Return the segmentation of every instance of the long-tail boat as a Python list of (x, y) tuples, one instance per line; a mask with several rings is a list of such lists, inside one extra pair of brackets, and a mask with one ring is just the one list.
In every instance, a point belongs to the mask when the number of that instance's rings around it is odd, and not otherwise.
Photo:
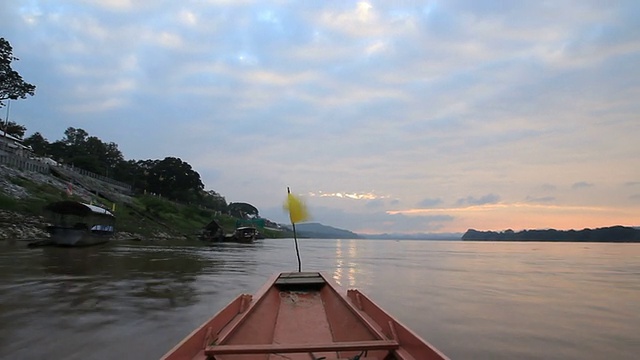
[(447, 359), (447, 357), (391, 316), (358, 290), (347, 290), (346, 295), (339, 292), (339, 286), (324, 274), (316, 272), (293, 272), (274, 275), (254, 296), (244, 294), (239, 296), (219, 312), (190, 334), (164, 356), (162, 360), (246, 360), (286, 360), (418, 360)]

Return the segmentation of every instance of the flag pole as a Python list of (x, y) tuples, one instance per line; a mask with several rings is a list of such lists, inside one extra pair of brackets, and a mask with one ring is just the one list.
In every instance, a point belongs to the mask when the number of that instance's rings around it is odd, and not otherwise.
[[(296, 252), (298, 264), (298, 272), (301, 272), (301, 261), (299, 249), (298, 244), (296, 230), (295, 223), (292, 219), (292, 225), (294, 237), (294, 240)], [(290, 189), (291, 188), (287, 187), (287, 193), (290, 194)]]
[(11, 99), (8, 99), (6, 115), (5, 123), (4, 128), (4, 133), (3, 135), (5, 139), (7, 136), (7, 132), (8, 128), (10, 107), (11, 103)]

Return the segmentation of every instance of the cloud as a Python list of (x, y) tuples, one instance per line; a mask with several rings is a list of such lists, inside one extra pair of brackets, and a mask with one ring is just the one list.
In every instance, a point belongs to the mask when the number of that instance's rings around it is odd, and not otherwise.
[(556, 198), (552, 196), (537, 197), (527, 196), (526, 201), (529, 202), (540, 203), (544, 203), (556, 201)]
[(318, 20), (322, 26), (341, 33), (343, 35), (354, 37), (360, 37), (376, 35), (382, 35), (385, 33), (383, 25), (377, 9), (372, 5), (363, 1), (359, 1), (353, 8), (345, 9), (333, 9), (324, 11)]
[(367, 201), (366, 206), (368, 208), (372, 208), (370, 209), (376, 208), (380, 208), (384, 206), (385, 204), (384, 200), (378, 199), (373, 200)]
[(588, 188), (592, 187), (595, 185), (592, 183), (590, 183), (582, 181), (581, 182), (577, 182), (572, 185), (571, 188), (574, 190)]
[(190, 26), (195, 26), (198, 24), (199, 20), (197, 14), (191, 11), (184, 9), (180, 11), (178, 17), (183, 24)]
[(310, 192), (309, 195), (311, 197), (329, 197), (342, 198), (356, 200), (366, 200), (383, 199), (388, 196), (378, 195), (372, 192), (363, 193), (351, 192), (341, 192), (329, 193), (321, 191), (316, 192)]
[[(378, 2), (263, 3), (247, 1), (159, 2), (120, 0), (106, 1), (88, 0), (61, 5), (55, 2), (0, 2), (0, 22), (20, 61), (14, 62), (22, 77), (38, 86), (34, 97), (12, 103), (11, 117), (27, 127), (29, 134), (36, 131), (55, 141), (67, 127), (85, 128), (91, 135), (117, 143), (127, 159), (181, 157), (201, 174), (206, 187), (222, 194), (230, 201), (243, 201), (280, 209), (281, 190), (290, 184), (315, 203), (342, 215), (341, 223), (364, 223), (385, 233), (388, 217), (377, 213), (404, 210), (403, 216), (456, 214), (456, 221), (440, 222), (437, 226), (472, 227), (478, 213), (500, 212), (501, 218), (530, 217), (537, 212), (558, 212), (557, 208), (531, 208), (526, 216), (512, 211), (523, 198), (532, 205), (555, 205), (581, 215), (575, 219), (605, 219), (600, 209), (609, 209), (614, 219), (616, 200), (629, 196), (606, 184), (636, 184), (640, 173), (627, 165), (637, 160), (637, 130), (640, 54), (638, 4), (629, 1), (603, 5), (597, 2), (556, 3), (526, 2), (430, 2), (424, 5)], [(556, 193), (569, 176), (588, 176), (592, 183), (576, 182), (573, 192)], [(422, 231), (437, 224), (412, 219), (403, 223), (405, 232)], [(450, 209), (436, 209), (450, 200), (433, 198), (433, 194), (447, 194), (454, 202)], [(369, 215), (379, 221), (365, 221)]]
[[(317, 206), (313, 206), (309, 208), (313, 218), (312, 222), (318, 222), (339, 228), (347, 229), (359, 233), (366, 233), (370, 234), (388, 232), (408, 233), (416, 231), (406, 231), (409, 229), (420, 229), (425, 232), (435, 232), (441, 230), (445, 225), (454, 221), (455, 217), (445, 214), (439, 214), (420, 216), (408, 216), (401, 214), (390, 214), (386, 212), (375, 211), (373, 212), (358, 212), (346, 211), (329, 207)], [(287, 223), (287, 218), (283, 213), (281, 208), (266, 208), (260, 210), (261, 216), (269, 218), (281, 223)]]
[(488, 194), (478, 198), (472, 197), (474, 196), (469, 196), (465, 198), (458, 199), (456, 203), (457, 206), (466, 205), (477, 205), (494, 204), (500, 201), (500, 197), (495, 194)]
[(71, 104), (62, 106), (62, 109), (70, 113), (83, 113), (100, 112), (121, 107), (126, 104), (126, 100), (121, 98), (109, 98), (105, 99), (77, 104)]
[(520, 210), (532, 211), (543, 211), (562, 212), (566, 213), (571, 212), (590, 212), (599, 213), (611, 211), (611, 208), (591, 206), (576, 206), (566, 205), (544, 204), (518, 203), (498, 203), (492, 204), (472, 205), (463, 207), (441, 208), (433, 209), (420, 209), (394, 210), (386, 211), (390, 214), (399, 214), (421, 216), (427, 214), (463, 214), (497, 212), (504, 212)]
[(541, 190), (551, 192), (549, 191), (554, 191), (558, 188), (555, 185), (546, 183), (539, 186)]
[(433, 207), (437, 205), (442, 204), (442, 199), (438, 198), (425, 198), (418, 203), (417, 206), (421, 207), (425, 207), (428, 208)]
[(95, 0), (83, 0), (86, 2), (106, 9), (118, 11), (124, 11), (132, 9), (134, 6), (132, 0), (106, 0), (108, 1), (100, 0), (101, 1)]

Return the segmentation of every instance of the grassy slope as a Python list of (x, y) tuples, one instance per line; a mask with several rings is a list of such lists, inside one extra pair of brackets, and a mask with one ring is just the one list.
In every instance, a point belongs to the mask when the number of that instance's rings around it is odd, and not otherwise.
[[(227, 233), (233, 232), (237, 219), (227, 215), (216, 215), (212, 210), (202, 209), (195, 206), (178, 204), (164, 199), (148, 195), (134, 196), (129, 204), (116, 204), (117, 230), (140, 234), (146, 236), (152, 236), (160, 232), (176, 236), (184, 236), (195, 238), (199, 230), (215, 218)], [(22, 199), (17, 199), (0, 193), (0, 209), (10, 210), (29, 215), (43, 215), (43, 207), (49, 202), (65, 200), (73, 200), (84, 201), (80, 198), (75, 196), (69, 196), (63, 191), (51, 185), (34, 182), (24, 178), (10, 178), (11, 182), (24, 188), (28, 191), (29, 197)], [(259, 229), (267, 238), (288, 237), (292, 234), (265, 229)], [(98, 199), (106, 208), (111, 208), (112, 203)]]
[(27, 190), (31, 196), (23, 199), (17, 199), (0, 193), (0, 209), (10, 210), (30, 215), (42, 215), (42, 209), (47, 203), (69, 199), (66, 195), (66, 193), (49, 184), (36, 183), (23, 178), (11, 178), (10, 181), (15, 184), (20, 186)]

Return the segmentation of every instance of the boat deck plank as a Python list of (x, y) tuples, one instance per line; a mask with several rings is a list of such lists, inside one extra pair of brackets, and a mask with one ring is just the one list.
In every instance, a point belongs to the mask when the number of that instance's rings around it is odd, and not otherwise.
[(326, 284), (325, 280), (323, 278), (319, 273), (315, 272), (303, 272), (299, 273), (284, 273), (279, 276), (275, 283), (276, 286), (283, 290), (287, 289), (290, 290), (296, 289), (296, 290), (320, 288)]
[(395, 350), (399, 348), (399, 344), (393, 340), (375, 340), (369, 341), (342, 342), (301, 344), (275, 344), (235, 345), (216, 345), (207, 347), (205, 354), (210, 355), (232, 354), (236, 355), (247, 354), (261, 354), (268, 353), (275, 354), (277, 353), (286, 354), (303, 353), (303, 359), (307, 360), (309, 357), (308, 352), (314, 352), (315, 357), (330, 356), (335, 356), (335, 354), (331, 355), (319, 355), (315, 352), (331, 351), (329, 352), (344, 351), (383, 350)]
[[(288, 346), (285, 344), (308, 344), (331, 343), (333, 339), (330, 328), (320, 294), (316, 292), (282, 291), (280, 294), (280, 304), (274, 332), (273, 343)], [(323, 357), (336, 357), (336, 352), (321, 352), (313, 354), (316, 358)], [(302, 359), (307, 360), (310, 358), (308, 354), (291, 354), (290, 359)]]

